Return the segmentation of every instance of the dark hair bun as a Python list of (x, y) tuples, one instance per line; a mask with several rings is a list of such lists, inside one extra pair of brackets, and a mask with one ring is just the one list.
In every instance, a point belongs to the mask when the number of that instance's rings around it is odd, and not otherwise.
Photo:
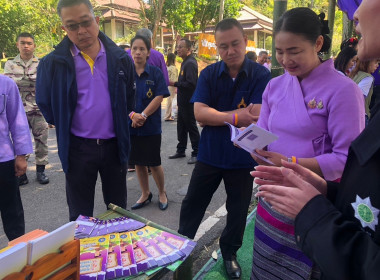
[(320, 52), (328, 52), (331, 46), (332, 39), (327, 35), (330, 33), (330, 30), (328, 26), (328, 20), (324, 20), (325, 18), (325, 13), (321, 12), (318, 16), (320, 20), (321, 24), (321, 35), (323, 36), (324, 40), (324, 42)]
[(328, 52), (331, 46), (332, 41), (330, 37), (326, 34), (322, 34), (324, 41), (323, 45), (320, 51), (321, 52)]
[(329, 34), (330, 32), (330, 30), (328, 26), (328, 20), (324, 20), (325, 18), (325, 13), (321, 12), (318, 16), (320, 19), (322, 26), (321, 33), (322, 35)]

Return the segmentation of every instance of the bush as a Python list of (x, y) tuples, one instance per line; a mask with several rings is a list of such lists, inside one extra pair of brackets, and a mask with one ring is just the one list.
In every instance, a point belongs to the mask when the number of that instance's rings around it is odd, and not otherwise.
[(182, 63), (183, 61), (183, 59), (181, 57), (177, 56), (176, 55), (176, 60), (178, 63)]
[(199, 57), (201, 57), (201, 59), (208, 61), (215, 61), (217, 60), (215, 56), (211, 56), (207, 54), (203, 54)]

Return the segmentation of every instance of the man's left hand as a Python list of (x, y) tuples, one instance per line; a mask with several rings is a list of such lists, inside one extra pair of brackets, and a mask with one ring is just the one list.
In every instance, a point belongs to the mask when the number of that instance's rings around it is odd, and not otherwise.
[(15, 159), (15, 176), (20, 176), (26, 173), (27, 165), (26, 157), (23, 155), (17, 155)]

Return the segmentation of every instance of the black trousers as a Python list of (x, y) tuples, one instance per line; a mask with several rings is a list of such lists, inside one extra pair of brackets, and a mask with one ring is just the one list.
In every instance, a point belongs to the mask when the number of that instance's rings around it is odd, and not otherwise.
[(99, 173), (101, 178), (103, 195), (103, 199), (105, 204), (113, 203), (126, 209), (127, 199), (126, 176), (127, 164), (122, 165), (119, 158), (117, 141), (116, 138), (107, 141), (99, 145), (96, 140), (81, 138), (72, 135), (70, 140), (69, 161), (69, 169), (66, 175), (66, 193), (69, 210), (70, 221), (76, 220), (79, 215), (92, 216), (93, 214), (95, 190), (96, 181)]
[(193, 239), (196, 233), (214, 193), (219, 186), (223, 178), (227, 195), (226, 207), (227, 211), (227, 223), (220, 238), (220, 246), (223, 258), (227, 260), (231, 258), (242, 245), (243, 238), (246, 222), (247, 213), (251, 198), (253, 185), (253, 178), (249, 173), (253, 169), (223, 169), (211, 166), (198, 161), (195, 166), (192, 175), (187, 193), (182, 203), (180, 215), (179, 229), (178, 233)]
[(0, 208), (4, 231), (8, 239), (12, 240), (24, 234), (25, 234), (25, 229), (24, 212), (19, 188), (17, 179), (15, 175), (15, 160), (0, 163)]
[(186, 149), (187, 145), (187, 135), (189, 134), (190, 139), (193, 151), (192, 152), (192, 156), (197, 156), (198, 152), (198, 148), (200, 136), (196, 122), (194, 114), (194, 105), (190, 103), (188, 105), (182, 106), (178, 106), (177, 132), (178, 143), (177, 148), (177, 153), (184, 153)]

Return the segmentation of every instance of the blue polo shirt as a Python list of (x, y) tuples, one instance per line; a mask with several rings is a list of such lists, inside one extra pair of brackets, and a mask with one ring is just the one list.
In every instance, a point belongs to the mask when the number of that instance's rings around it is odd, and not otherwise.
[[(153, 99), (157, 96), (163, 95), (164, 98), (170, 96), (162, 71), (158, 68), (147, 63), (144, 71), (139, 77), (135, 71), (136, 91), (136, 97), (135, 112), (139, 113), (143, 112)], [(154, 113), (150, 115), (143, 126), (139, 128), (132, 128), (131, 126), (130, 133), (131, 135), (144, 136), (162, 134), (161, 123), (161, 107), (159, 107)], [(130, 125), (132, 123), (130, 119)]]
[[(257, 104), (261, 104), (263, 91), (271, 78), (270, 72), (264, 67), (246, 58), (240, 71), (235, 80), (230, 77), (226, 64), (222, 61), (218, 62), (207, 67), (200, 74), (195, 92), (191, 101), (203, 103), (219, 111), (229, 111), (248, 106), (250, 103)], [(228, 169), (251, 168), (258, 164), (252, 158), (248, 152), (234, 146), (230, 139), (230, 129), (226, 126), (205, 126), (202, 131), (199, 146), (198, 161), (220, 168)]]

